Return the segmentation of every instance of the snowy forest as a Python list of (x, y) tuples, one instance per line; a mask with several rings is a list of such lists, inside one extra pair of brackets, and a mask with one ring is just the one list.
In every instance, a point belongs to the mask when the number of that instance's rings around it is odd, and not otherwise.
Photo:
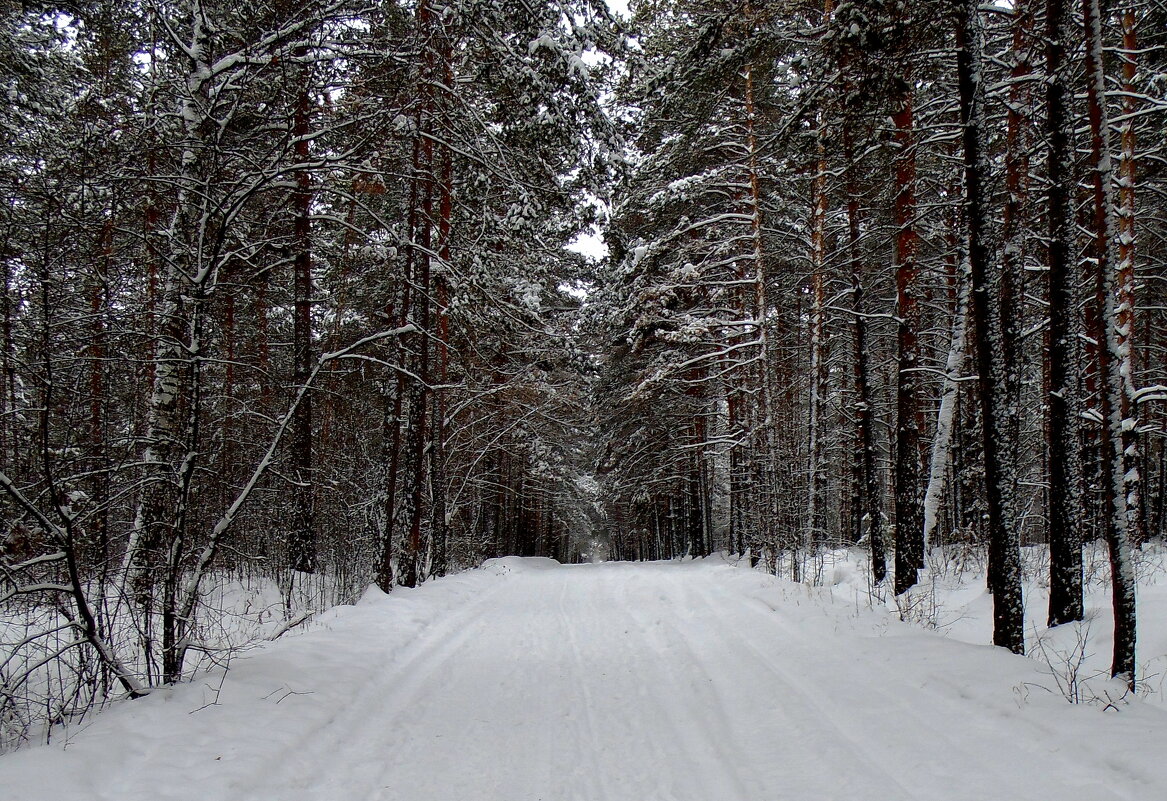
[(824, 552), (862, 552), (868, 589), (881, 599), (908, 599), (934, 552), (980, 560), (992, 599), (992, 644), (1024, 653), (1023, 555), (1040, 550), (1041, 619), (1052, 626), (1084, 619), (1085, 546), (1102, 549), (1114, 632), (1109, 674), (1136, 688), (1136, 579), (1141, 556), (1167, 533), (1167, 3), (1162, 0), (636, 0), (612, 10), (604, 0), (6, 0), (0, 3), (0, 210), (0, 752), (115, 699), (140, 697), (219, 665), (234, 619), (222, 587), (276, 587), (281, 635), (324, 608), (358, 599), (369, 585), (396, 592), (512, 554), (569, 562), (667, 560), (727, 553), (763, 574), (821, 584)]

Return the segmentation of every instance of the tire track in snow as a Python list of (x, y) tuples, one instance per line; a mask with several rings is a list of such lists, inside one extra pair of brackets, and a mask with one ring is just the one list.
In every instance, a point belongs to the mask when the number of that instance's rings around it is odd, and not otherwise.
[[(789, 660), (770, 659), (747, 637), (731, 625), (737, 615), (726, 615), (727, 610), (744, 605), (745, 597), (725, 591), (717, 601), (710, 588), (715, 584), (704, 576), (676, 577), (673, 588), (676, 597), (686, 599), (691, 619), (709, 618), (709, 629), (715, 633), (713, 648), (702, 647), (685, 628), (671, 621), (679, 640), (684, 643), (695, 663), (719, 685), (726, 686), (720, 695), (724, 707), (740, 709), (739, 716), (768, 712), (783, 724), (769, 754), (756, 747), (756, 758), (769, 762), (786, 778), (782, 786), (797, 796), (799, 792), (815, 797), (845, 799), (865, 797), (924, 801), (890, 772), (869, 744), (848, 730), (818, 698), (827, 690), (807, 690), (807, 685), (816, 679), (809, 670), (801, 675), (792, 671)], [(719, 665), (706, 654), (732, 654), (736, 657), (730, 670), (739, 674), (739, 682), (716, 682), (716, 675), (725, 673), (725, 660)], [(803, 789), (789, 786), (795, 775), (806, 784)], [(786, 629), (788, 643), (803, 634)], [(743, 685), (756, 688), (752, 694), (741, 690)], [(824, 652), (820, 663), (831, 657)], [(740, 674), (749, 675), (749, 680), (742, 681)]]
[[(606, 785), (604, 766), (598, 758), (601, 737), (594, 710), (595, 696), (589, 685), (591, 678), (587, 673), (579, 641), (575, 631), (580, 615), (571, 613), (566, 601), (571, 585), (571, 581), (563, 580), (556, 600), (560, 627), (566, 634), (566, 640), (570, 648), (574, 682), (580, 690), (584, 737), (580, 738), (583, 753), (570, 774), (568, 786), (576, 789), (581, 782), (586, 785), (586, 792), (575, 789), (574, 795), (581, 801), (614, 797)], [(578, 721), (579, 716), (569, 711), (569, 720)]]
[(456, 612), (424, 628), (412, 642), (404, 647), (397, 658), (391, 658), (373, 680), (354, 692), (352, 700), (339, 709), (324, 723), (305, 732), (283, 754), (274, 765), (266, 765), (247, 785), (238, 787), (240, 797), (278, 799), (332, 798), (332, 795), (315, 795), (307, 791), (341, 789), (329, 786), (339, 778), (345, 785), (343, 798), (367, 797), (368, 791), (354, 793), (351, 784), (373, 785), (377, 781), (368, 774), (380, 766), (346, 746), (370, 740), (374, 733), (393, 725), (395, 716), (416, 690), (428, 680), (429, 671), (424, 669), (426, 663), (440, 663), (475, 633), (473, 623), (489, 610), (489, 599), (505, 590), (507, 584), (500, 579), (499, 585), (478, 596)]
[[(667, 612), (658, 604), (632, 598), (629, 591), (633, 588), (641, 595), (654, 595), (659, 600), (665, 600), (663, 582), (658, 579), (648, 586), (635, 586), (625, 581), (620, 587), (620, 598), (638, 624), (643, 639), (657, 655), (651, 680), (645, 679), (645, 699), (657, 708), (660, 719), (668, 722), (668, 732), (682, 748), (683, 760), (691, 772), (687, 778), (700, 790), (687, 797), (735, 801), (768, 797), (753, 792), (741, 778), (741, 757), (727, 750), (723, 743), (733, 739), (733, 731), (717, 703), (693, 703), (710, 700), (706, 688), (684, 678), (684, 663), (676, 663), (676, 639), (670, 640), (663, 631), (662, 619), (669, 618), (667, 614), (651, 615), (654, 604), (659, 612)], [(717, 730), (710, 732), (710, 723)], [(712, 720), (705, 716), (713, 713)]]
[[(963, 784), (943, 775), (945, 765), (974, 766), (1002, 729), (981, 722), (972, 704), (954, 699), (946, 686), (922, 686), (896, 669), (898, 661), (846, 663), (830, 650), (847, 643), (809, 630), (790, 615), (796, 596), (772, 605), (721, 571), (649, 569), (632, 574), (626, 565), (539, 571), (506, 580), (424, 633), (326, 723), (306, 734), (278, 765), (242, 794), (278, 801), (342, 798), (349, 800), (519, 798), (571, 801), (756, 801), (778, 797), (836, 799), (895, 797), (907, 801), (1031, 797), (992, 773), (992, 764)], [(1040, 785), (1063, 784), (1069, 798), (1088, 785), (1091, 801), (1118, 797), (1085, 768), (1082, 784), (1043, 777)], [(464, 729), (488, 734), (457, 739), (457, 748), (432, 738), (452, 713), (465, 715)], [(440, 775), (421, 777), (410, 765), (439, 763), (435, 748), (459, 758)], [(1020, 750), (1042, 765), (1067, 762), (1019, 743)], [(507, 667), (497, 661), (502, 651), (514, 654)], [(461, 709), (450, 699), (476, 698)], [(781, 641), (781, 652), (761, 646)]]
[(582, 697), (583, 735), (575, 747), (588, 753), (591, 793), (574, 790), (572, 797), (587, 801), (627, 799), (631, 801), (677, 801), (678, 778), (669, 768), (676, 763), (675, 755), (665, 748), (673, 731), (662, 727), (662, 718), (657, 707), (645, 704), (645, 668), (655, 655), (644, 652), (642, 634), (634, 629), (630, 610), (621, 602), (617, 588), (625, 583), (616, 571), (584, 568), (588, 573), (564, 573), (560, 624), (571, 647), (573, 672)]
[[(1010, 711), (1010, 684), (1037, 675), (1023, 660), (898, 627), (902, 637), (879, 638), (861, 616), (823, 596), (807, 598), (805, 589), (711, 562), (660, 565), (620, 564), (550, 569), (541, 561), (510, 565), (510, 578), (471, 575), (421, 593), (410, 603), (368, 607), (334, 630), (256, 654), (254, 663), (228, 676), (223, 706), (203, 716), (186, 715), (197, 688), (176, 688), (177, 705), (160, 696), (101, 716), (64, 751), (36, 750), (14, 755), (0, 786), (20, 787), (23, 799), (104, 798), (131, 801), (559, 801), (848, 801), (893, 798), (909, 801), (1032, 801), (1166, 798), (1155, 758), (1164, 740), (1160, 711), (1136, 705), (1120, 716), (1045, 702)], [(319, 693), (312, 699), (289, 698), (282, 708), (258, 698), (281, 679)]]
[[(791, 620), (780, 604), (765, 612), (766, 603), (749, 604), (750, 615), (759, 622), (759, 630), (778, 629), (784, 638), (784, 657), (780, 659), (761, 649), (753, 639), (731, 631), (739, 649), (750, 652), (792, 688), (799, 682), (790, 669), (792, 656), (816, 665), (816, 682), (830, 689), (819, 696), (803, 692), (799, 693), (821, 723), (850, 718), (867, 734), (860, 738), (844, 734), (875, 763), (888, 766), (882, 773), (914, 777), (916, 784), (929, 786), (923, 798), (943, 797), (948, 801), (982, 801), (985, 797), (1043, 800), (1049, 797), (1051, 784), (1058, 785), (1053, 797), (1136, 801), (1073, 759), (1032, 745), (1046, 740), (1029, 736), (1002, 741), (1003, 730), (982, 720), (985, 710), (965, 694), (967, 702), (952, 700), (962, 696), (950, 680), (951, 693), (913, 682), (903, 671), (912, 665), (890, 662), (863, 662), (859, 668), (831, 657), (824, 642), (809, 639), (806, 631)], [(729, 587), (717, 581), (700, 584), (709, 609), (716, 605), (710, 598), (737, 598)], [(1009, 762), (1025, 765), (1021, 770), (1002, 776), (1002, 762), (986, 763), (977, 754), (996, 753)], [(974, 776), (954, 777), (944, 766), (974, 766), (980, 762), (984, 765)], [(1032, 722), (1011, 718), (1027, 736), (1042, 732), (1044, 725), (1032, 730)], [(1029, 790), (1017, 786), (1033, 776), (1041, 776), (1040, 786)], [(905, 762), (905, 754), (915, 757)]]
[[(376, 780), (367, 782), (368, 799), (428, 799), (529, 798), (589, 801), (604, 797), (597, 783), (605, 771), (591, 770), (582, 789), (577, 782), (564, 783), (564, 774), (572, 775), (579, 759), (588, 759), (592, 750), (578, 746), (579, 733), (590, 727), (571, 718), (578, 709), (579, 684), (573, 672), (575, 661), (565, 649), (554, 598), (564, 590), (562, 573), (556, 570), (525, 575), (494, 595), (481, 615), (465, 628), (457, 644), (434, 659), (414, 667), (428, 676), (391, 703), (400, 724), (388, 733), (371, 733), (382, 760)], [(441, 769), (427, 771), (426, 767), (441, 764)]]
[[(711, 686), (718, 687), (723, 709), (734, 709), (733, 719), (748, 721), (754, 717), (753, 728), (768, 735), (743, 743), (742, 748), (750, 760), (770, 765), (783, 778), (771, 791), (786, 791), (797, 797), (811, 797), (843, 800), (863, 797), (903, 799), (909, 801), (919, 798), (887, 771), (864, 743), (858, 740), (822, 708), (817, 699), (818, 691), (806, 687), (814, 680), (809, 670), (804, 676), (791, 671), (790, 665), (768, 661), (737, 628), (737, 610), (746, 598), (728, 592), (716, 604), (708, 589), (718, 581), (712, 576), (674, 577), (671, 589), (691, 621), (700, 621), (711, 634), (704, 643), (693, 636), (692, 627), (669, 621), (696, 664), (711, 680)], [(736, 676), (736, 680), (717, 680), (727, 674)]]

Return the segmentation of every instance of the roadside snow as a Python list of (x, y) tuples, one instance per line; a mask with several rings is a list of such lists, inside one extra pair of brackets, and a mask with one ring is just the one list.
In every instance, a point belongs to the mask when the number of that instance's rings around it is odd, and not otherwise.
[(68, 744), (34, 748), (0, 757), (0, 796), (16, 799), (341, 801), (362, 800), (532, 801), (536, 799), (758, 801), (774, 799), (948, 801), (995, 799), (1167, 799), (1167, 775), (1158, 762), (1167, 747), (1167, 712), (1132, 698), (1107, 711), (1100, 705), (1069, 705), (1056, 694), (1032, 689), (1049, 679), (1040, 662), (906, 625), (847, 596), (849, 570), (841, 560), (834, 589), (814, 590), (720, 561), (560, 566), (551, 561), (509, 558), (390, 597), (371, 590), (359, 604), (324, 612), (310, 625), (237, 659), (230, 673), (119, 705), (69, 737)]
[[(1043, 546), (1023, 549), (1023, 564), (1027, 654), (1042, 665), (1043, 679), (1026, 683), (1025, 692), (1047, 692), (1062, 696), (1076, 690), (1077, 702), (1104, 705), (1123, 694), (1123, 688), (1108, 679), (1113, 643), (1113, 621), (1105, 546), (1098, 542), (1085, 548), (1085, 621), (1049, 629), (1045, 624), (1048, 606), (1048, 552)], [(978, 645), (992, 642), (992, 597), (985, 588), (983, 556), (978, 552), (941, 548), (931, 552), (929, 570), (921, 572), (921, 582), (912, 592), (905, 618), (951, 639)], [(1138, 620), (1137, 663), (1140, 695), (1148, 703), (1167, 709), (1167, 581), (1167, 549), (1151, 543), (1136, 553)], [(894, 598), (873, 598), (868, 577), (866, 554), (859, 549), (843, 549), (821, 555), (819, 571), (835, 597), (845, 602), (883, 609), (899, 617)]]

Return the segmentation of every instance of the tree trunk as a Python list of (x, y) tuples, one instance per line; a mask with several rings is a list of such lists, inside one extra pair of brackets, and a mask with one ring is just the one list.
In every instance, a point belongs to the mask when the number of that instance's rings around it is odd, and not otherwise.
[[(381, 549), (376, 582), (381, 591), (389, 592), (395, 579), (393, 542), (396, 530), (397, 498), (396, 492), (401, 464), (402, 415), (404, 410), (404, 399), (407, 387), (405, 373), (400, 363), (404, 357), (400, 341), (395, 339), (392, 348), (392, 362), (396, 368), (392, 382), (393, 394), (391, 399), (386, 399), (382, 425), (382, 458), (384, 465), (381, 507), (378, 511), (380, 527)], [(411, 279), (408, 258), (405, 273), (399, 287), (396, 302), (390, 302), (385, 316), (399, 328), (403, 327), (410, 321), (411, 291)], [(411, 190), (411, 198), (416, 194), (415, 185)]]
[(922, 471), (920, 449), (919, 411), (921, 388), (918, 339), (920, 319), (917, 253), (920, 241), (916, 229), (916, 171), (912, 89), (907, 78), (900, 83), (895, 101), (894, 124), (896, 196), (894, 202), (894, 215), (897, 231), (895, 257), (896, 279), (897, 355), (896, 402), (897, 410), (894, 484), (895, 506), (895, 595), (902, 594), (916, 584), (918, 571), (923, 565), (923, 506), (920, 488)]
[(1129, 500), (1130, 539), (1134, 543), (1142, 543), (1145, 538), (1142, 513), (1141, 444), (1139, 433), (1135, 378), (1135, 227), (1137, 167), (1135, 148), (1135, 116), (1138, 112), (1138, 99), (1135, 81), (1137, 73), (1137, 38), (1134, 9), (1128, 6), (1121, 14), (1123, 79), (1123, 120), (1120, 126), (1121, 137), (1118, 176), (1117, 242), (1117, 285), (1116, 332), (1123, 384), (1121, 396), (1123, 419), (1132, 423), (1124, 426), (1125, 490)]
[(957, 65), (962, 131), (967, 248), (972, 284), (972, 306), (977, 330), (976, 347), (989, 520), (990, 584), (994, 602), (994, 644), (1024, 653), (1024, 624), (1020, 564), (1019, 534), (1015, 518), (1014, 501), (1016, 484), (1015, 443), (1010, 437), (1016, 412), (1009, 390), (1016, 369), (1008, 343), (1015, 340), (1012, 307), (1013, 297), (1002, 266), (994, 276), (985, 237), (988, 213), (982, 182), (988, 174), (988, 161), (983, 149), (984, 123), (981, 77), (982, 49), (978, 0), (960, 0), (957, 9)]
[(1105, 81), (1099, 0), (1083, 0), (1082, 9), (1085, 31), (1088, 116), (1090, 121), (1093, 200), (1094, 253), (1096, 260), (1096, 302), (1101, 338), (1097, 349), (1101, 412), (1103, 421), (1104, 531), (1110, 558), (1115, 625), (1112, 676), (1125, 678), (1133, 691), (1135, 684), (1136, 611), (1134, 574), (1131, 553), (1131, 518), (1137, 518), (1137, 496), (1128, 497), (1128, 471), (1136, 469), (1129, 461), (1130, 434), (1136, 423), (1126, 415), (1131, 411), (1125, 390), (1128, 385), (1122, 371), (1131, 369), (1129, 343), (1119, 332), (1118, 277), (1114, 255), (1115, 215), (1109, 120), (1105, 100)]
[(1083, 578), (1081, 521), (1085, 516), (1082, 494), (1080, 373), (1079, 320), (1075, 261), (1076, 226), (1071, 212), (1076, 183), (1074, 179), (1070, 106), (1072, 95), (1067, 84), (1065, 53), (1071, 37), (1072, 16), (1066, 0), (1046, 0), (1046, 87), (1047, 110), (1045, 134), (1050, 147), (1047, 156), (1048, 202), (1049, 370), (1050, 392), (1048, 398), (1049, 449), (1050, 587), (1048, 622), (1050, 626), (1083, 619)]
[(174, 211), (166, 236), (168, 243), (164, 282), (159, 299), (156, 344), (149, 360), (152, 385), (146, 412), (145, 446), (142, 458), (144, 473), (133, 526), (123, 561), (123, 590), (143, 611), (143, 640), (149, 649), (154, 590), (163, 547), (173, 536), (178, 499), (176, 469), (183, 438), (181, 414), (184, 394), (190, 390), (184, 373), (190, 365), (192, 344), (186, 340), (192, 329), (194, 280), (203, 274), (198, 229), (207, 222), (202, 216), (198, 157), (204, 152), (203, 129), (199, 126), (207, 90), (206, 81), (211, 33), (200, 1), (191, 2), (191, 28), (187, 87), (178, 110), (183, 123), (182, 153)]
[(101, 574), (104, 579), (109, 557), (109, 517), (110, 463), (106, 441), (106, 384), (107, 331), (106, 318), (110, 306), (109, 287), (113, 257), (113, 209), (109, 218), (102, 228), (99, 268), (90, 290), (90, 383), (89, 446), (91, 450), (94, 475), (90, 502), (94, 510), (91, 527), (95, 556), (101, 566)]
[[(448, 272), (450, 268), (451, 245), (453, 161), (450, 149), (442, 147), (442, 170), (439, 191), (439, 271), (434, 281), (437, 289), (437, 324), (438, 386), (433, 390), (430, 459), (431, 464), (430, 475), (432, 505), (431, 514), (431, 533), (433, 544), (432, 575), (443, 576), (447, 570), (448, 550), (448, 534), (446, 486), (446, 386), (448, 379), (449, 323), (448, 313), (449, 291)], [(446, 86), (452, 86), (452, 73), (448, 40), (443, 38), (442, 58), (445, 66)]]
[[(296, 48), (294, 57), (299, 61), (297, 95), (292, 128), (295, 156), (299, 166), (295, 173), (296, 188), (292, 196), (293, 224), (293, 280), (294, 298), (293, 321), (293, 382), (296, 387), (304, 386), (313, 367), (312, 326), (311, 316), (312, 296), (311, 207), (312, 199), (311, 176), (306, 164), (309, 158), (310, 67), (307, 62), (308, 49)], [(311, 393), (306, 393), (296, 409), (292, 420), (293, 510), (289, 538), (289, 564), (292, 570), (313, 573), (317, 568), (317, 554), (314, 536), (313, 418)]]
[(759, 507), (762, 511), (759, 527), (759, 540), (765, 540), (777, 517), (775, 400), (768, 327), (766, 322), (767, 310), (767, 274), (763, 233), (764, 224), (761, 191), (753, 65), (748, 63), (745, 70), (745, 90), (749, 193), (754, 295), (752, 307), (754, 323), (753, 331), (757, 342), (757, 363), (759, 392), (756, 408), (761, 434), (759, 442), (762, 454), (753, 453), (758, 464), (759, 482), (763, 497)]
[(825, 234), (827, 209), (826, 182), (827, 163), (822, 120), (817, 135), (817, 150), (816, 169), (812, 184), (811, 203), (811, 296), (810, 329), (810, 388), (808, 400), (809, 421), (807, 507), (805, 533), (802, 544), (804, 550), (813, 549), (822, 536), (822, 524), (824, 489), (821, 420), (826, 377), (824, 352), (825, 318), (824, 274), (826, 255), (826, 241)]
[(878, 585), (886, 579), (887, 572), (883, 531), (881, 487), (875, 465), (875, 425), (869, 366), (867, 320), (863, 282), (864, 268), (860, 242), (861, 227), (856, 158), (850, 124), (845, 123), (843, 137), (847, 170), (846, 176), (849, 268), (852, 282), (852, 308), (854, 332), (855, 396), (854, 416), (856, 423), (855, 441), (858, 495), (856, 505), (863, 528), (869, 539), (873, 581)]
[(419, 331), (413, 336), (412, 373), (408, 390), (408, 417), (405, 440), (406, 471), (404, 477), (402, 522), (406, 527), (399, 567), (403, 586), (414, 587), (423, 579), (423, 534), (424, 504), (427, 472), (426, 463), (427, 428), (429, 424), (430, 371), (431, 275), (434, 213), (435, 145), (431, 135), (435, 120), (434, 84), (436, 79), (435, 30), (438, 24), (428, 1), (423, 0), (418, 7), (417, 14), (422, 50), (422, 59), (419, 98), (415, 117), (416, 131), (413, 152), (412, 198), (410, 240), (408, 244), (409, 278), (414, 283), (414, 296), (411, 305), (412, 321)]
[(956, 281), (956, 299), (948, 354), (945, 367), (945, 382), (937, 417), (937, 425), (930, 456), (928, 480), (924, 500), (923, 527), (923, 548), (928, 552), (940, 518), (940, 510), (952, 461), (952, 447), (956, 408), (960, 390), (959, 378), (965, 364), (969, 305), (969, 266), (966, 253), (962, 252), (958, 258)]
[[(0, 299), (2, 307), (2, 322), (0, 364), (0, 419), (8, 420), (17, 407), (16, 392), (16, 361), (14, 351), (13, 325), (13, 271), (6, 247), (4, 252), (0, 254), (0, 269), (3, 269), (3, 295)], [(15, 426), (8, 424), (0, 425), (0, 471), (12, 471), (16, 460)]]

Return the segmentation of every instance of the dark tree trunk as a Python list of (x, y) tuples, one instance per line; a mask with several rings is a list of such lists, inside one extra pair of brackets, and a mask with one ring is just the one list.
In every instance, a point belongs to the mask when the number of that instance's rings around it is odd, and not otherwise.
[(1016, 412), (1010, 389), (1016, 370), (1009, 343), (1016, 340), (1012, 313), (1013, 292), (1002, 267), (993, 275), (984, 231), (988, 215), (982, 180), (988, 175), (988, 162), (982, 146), (984, 132), (981, 42), (978, 0), (961, 0), (957, 6), (957, 65), (962, 131), (967, 249), (972, 280), (972, 308), (977, 330), (976, 349), (989, 520), (990, 586), (994, 600), (994, 644), (1024, 653), (1024, 624), (1021, 583), (1019, 538), (1014, 509), (1016, 478), (1013, 432)]
[[(434, 280), (437, 290), (437, 385), (433, 392), (430, 458), (431, 465), (430, 476), (432, 505), (431, 514), (431, 533), (433, 544), (432, 575), (440, 576), (446, 573), (448, 556), (448, 535), (446, 489), (446, 384), (448, 380), (449, 322), (447, 311), (449, 287), (447, 277), (451, 254), (450, 240), (451, 234), (453, 163), (451, 151), (443, 147), (442, 158), (442, 171), (439, 189), (439, 259), (440, 271)], [(445, 67), (446, 85), (453, 85), (448, 41), (444, 40), (442, 54)]]
[[(3, 269), (3, 295), (0, 299), (2, 307), (2, 327), (0, 347), (4, 350), (0, 354), (2, 374), (0, 378), (0, 419), (8, 420), (10, 413), (16, 409), (16, 361), (14, 353), (13, 326), (13, 271), (6, 247), (4, 252), (0, 254), (0, 269)], [(16, 447), (14, 425), (0, 425), (0, 471), (11, 471), (16, 461), (15, 454)]]
[[(380, 521), (381, 550), (376, 581), (379, 588), (386, 592), (390, 591), (394, 582), (393, 551), (396, 511), (396, 492), (400, 462), (403, 401), (406, 386), (403, 372), (399, 368), (392, 382), (393, 394), (391, 399), (385, 399), (385, 409), (382, 426), (382, 456), (385, 466), (382, 488), (383, 500), (379, 513)], [(400, 309), (408, 310), (408, 290), (403, 287)], [(405, 324), (408, 314), (403, 311), (397, 319), (399, 327)], [(393, 346), (394, 355), (400, 359), (401, 347), (395, 342)], [(391, 305), (389, 319), (393, 320), (395, 315)]]
[(806, 526), (801, 547), (811, 554), (822, 537), (824, 514), (825, 489), (823, 433), (822, 421), (827, 380), (825, 335), (826, 321), (824, 274), (826, 258), (826, 221), (828, 206), (826, 189), (827, 163), (823, 124), (820, 118), (816, 147), (817, 151), (816, 168), (811, 189), (811, 257), (810, 366), (810, 388), (808, 400), (808, 468)]
[(912, 89), (905, 80), (900, 85), (895, 101), (894, 123), (896, 196), (894, 203), (894, 214), (897, 231), (895, 259), (897, 292), (896, 305), (897, 326), (896, 437), (894, 482), (895, 504), (895, 594), (902, 594), (916, 584), (918, 571), (923, 565), (923, 508), (921, 492), (920, 409), (919, 335), (920, 317), (917, 255), (919, 239), (916, 229), (916, 171)]
[(855, 505), (862, 529), (869, 538), (873, 581), (878, 584), (886, 579), (887, 572), (883, 529), (881, 488), (875, 465), (875, 425), (868, 355), (869, 347), (863, 278), (864, 270), (860, 241), (860, 207), (853, 140), (849, 124), (844, 131), (846, 175), (849, 268), (851, 273), (854, 338), (855, 396), (854, 416), (856, 427), (854, 460), (857, 467), (856, 496)]
[(427, 482), (426, 449), (428, 441), (431, 370), (431, 303), (432, 258), (436, 172), (434, 132), (436, 108), (435, 83), (440, 79), (437, 73), (437, 30), (439, 26), (428, 0), (422, 0), (416, 12), (422, 50), (421, 72), (415, 122), (410, 219), (410, 240), (407, 246), (408, 272), (413, 285), (412, 322), (418, 330), (412, 337), (412, 374), (408, 387), (408, 416), (404, 446), (405, 468), (403, 491), (402, 523), (405, 527), (399, 566), (402, 584), (411, 588), (423, 580), (425, 498)]
[[(1137, 168), (1135, 149), (1135, 119), (1139, 110), (1138, 88), (1136, 84), (1138, 47), (1134, 8), (1127, 6), (1121, 13), (1123, 40), (1122, 49), (1123, 99), (1118, 179), (1116, 292), (1117, 300), (1115, 319), (1119, 359), (1123, 362), (1121, 402), (1123, 419), (1137, 420), (1135, 340), (1136, 329), (1135, 308), (1135, 227)], [(1139, 435), (1140, 425), (1124, 426), (1125, 490), (1130, 500), (1129, 526), (1131, 543), (1142, 543), (1145, 539), (1144, 517), (1141, 513), (1143, 488), (1141, 459), (1142, 439)]]
[[(311, 210), (312, 197), (311, 176), (307, 166), (309, 156), (310, 68), (306, 61), (308, 55), (307, 48), (296, 48), (296, 58), (300, 60), (298, 89), (292, 129), (295, 154), (299, 166), (295, 173), (296, 187), (292, 197), (293, 219), (293, 382), (296, 387), (305, 386), (313, 367), (312, 324), (311, 317), (312, 295)], [(295, 410), (291, 424), (291, 444), (295, 483), (292, 488), (293, 510), (289, 540), (289, 564), (293, 570), (311, 573), (317, 569), (317, 557), (314, 533), (313, 418), (312, 393), (306, 393)]]
[(1049, 147), (1047, 158), (1048, 195), (1049, 365), (1050, 393), (1048, 399), (1049, 451), (1050, 587), (1048, 622), (1050, 626), (1083, 619), (1082, 535), (1081, 524), (1083, 518), (1080, 416), (1079, 329), (1076, 271), (1073, 259), (1076, 229), (1071, 211), (1075, 185), (1071, 145), (1072, 129), (1070, 106), (1072, 95), (1067, 84), (1065, 57), (1072, 21), (1066, 0), (1046, 0), (1046, 85), (1047, 113), (1045, 131)]
[(1096, 305), (1100, 334), (1097, 351), (1100, 406), (1103, 424), (1102, 441), (1104, 532), (1110, 556), (1115, 629), (1111, 675), (1125, 678), (1133, 691), (1135, 684), (1136, 615), (1134, 574), (1131, 559), (1131, 519), (1137, 519), (1137, 495), (1129, 495), (1130, 458), (1134, 449), (1129, 432), (1135, 427), (1125, 390), (1128, 385), (1122, 371), (1130, 369), (1129, 346), (1125, 349), (1118, 329), (1119, 319), (1117, 273), (1114, 246), (1115, 236), (1113, 174), (1108, 116), (1105, 101), (1105, 81), (1099, 0), (1083, 0), (1088, 112), (1091, 134), (1094, 253), (1096, 260)]
[[(93, 555), (101, 566), (103, 579), (108, 566), (109, 552), (109, 520), (110, 460), (107, 452), (106, 433), (106, 381), (107, 333), (106, 319), (109, 308), (109, 286), (113, 256), (113, 226), (110, 220), (102, 228), (100, 266), (90, 289), (90, 392), (89, 445), (91, 449), (94, 477), (92, 481), (91, 503), (94, 511), (90, 528), (90, 538), (94, 551)], [(6, 424), (0, 424), (0, 428), (8, 428)]]

